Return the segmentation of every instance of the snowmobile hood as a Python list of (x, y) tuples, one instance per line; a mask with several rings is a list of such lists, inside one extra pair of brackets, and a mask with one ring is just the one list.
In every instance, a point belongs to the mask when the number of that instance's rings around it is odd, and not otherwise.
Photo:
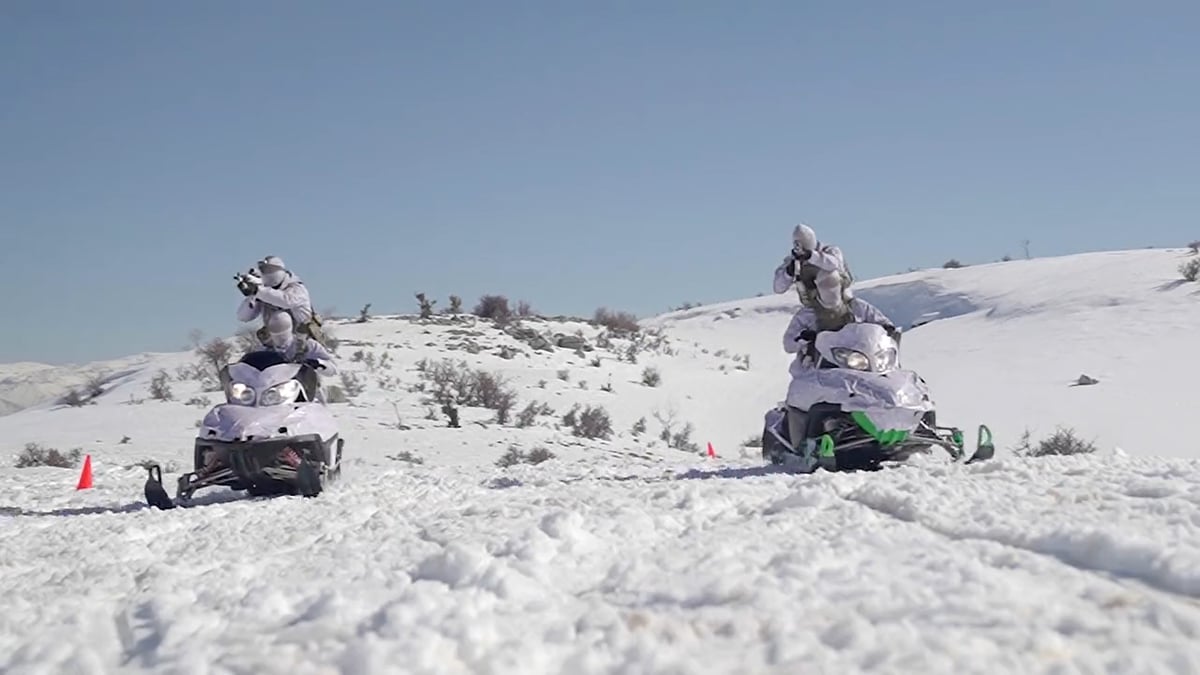
[(916, 420), (925, 412), (935, 408), (929, 388), (915, 372), (904, 370), (896, 370), (885, 373), (877, 373), (840, 369), (803, 369), (789, 386), (787, 403), (803, 410), (819, 403), (837, 404), (845, 412), (859, 411), (888, 416), (891, 426), (904, 426), (895, 421), (902, 419)]
[(308, 427), (309, 408), (322, 404), (305, 403), (282, 406), (266, 407), (250, 407), (228, 404), (219, 405), (210, 411), (203, 421), (198, 437), (226, 441), (236, 441), (257, 440), (300, 435), (313, 432)]

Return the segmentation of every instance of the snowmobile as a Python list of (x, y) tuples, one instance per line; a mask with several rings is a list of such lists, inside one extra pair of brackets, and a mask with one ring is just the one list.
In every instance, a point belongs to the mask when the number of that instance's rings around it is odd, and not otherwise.
[(967, 458), (961, 429), (937, 426), (935, 405), (926, 382), (914, 371), (902, 369), (899, 362), (900, 336), (893, 337), (883, 326), (871, 323), (850, 323), (838, 330), (817, 332), (809, 355), (816, 363), (808, 386), (766, 413), (762, 442), (762, 457), (775, 465), (803, 465), (803, 457), (792, 449), (787, 420), (788, 407), (808, 412), (805, 445), (815, 451), (819, 467), (829, 470), (875, 470), (890, 462), (904, 462), (914, 454), (931, 452), (935, 446), (943, 448), (954, 461), (976, 462), (992, 458), (995, 450), (990, 429), (985, 425), (979, 425), (975, 452)]
[(162, 484), (161, 467), (151, 464), (144, 494), (148, 505), (164, 509), (186, 504), (198, 489), (213, 486), (224, 486), (256, 496), (295, 494), (307, 497), (319, 495), (327, 483), (340, 475), (344, 440), (339, 437), (337, 422), (325, 402), (318, 374), (310, 365), (289, 362), (281, 353), (271, 350), (253, 351), (221, 369), (220, 380), (227, 401), (214, 407), (205, 415), (194, 443), (194, 470), (179, 477), (176, 500), (171, 500)]

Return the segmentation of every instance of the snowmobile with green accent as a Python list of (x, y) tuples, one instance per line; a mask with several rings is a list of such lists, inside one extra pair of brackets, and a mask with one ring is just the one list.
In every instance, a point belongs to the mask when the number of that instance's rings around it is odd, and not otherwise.
[[(793, 378), (786, 400), (766, 413), (762, 442), (762, 457), (774, 464), (793, 466), (801, 470), (875, 470), (887, 462), (903, 462), (916, 453), (927, 453), (940, 446), (954, 461), (968, 463), (990, 459), (995, 453), (990, 428), (980, 424), (975, 451), (968, 456), (962, 430), (937, 425), (936, 409), (929, 387), (918, 374), (899, 365), (899, 339), (875, 323), (850, 323), (837, 330), (817, 332), (810, 355), (812, 367), (792, 369)], [(802, 438), (794, 444), (790, 435), (797, 430)]]

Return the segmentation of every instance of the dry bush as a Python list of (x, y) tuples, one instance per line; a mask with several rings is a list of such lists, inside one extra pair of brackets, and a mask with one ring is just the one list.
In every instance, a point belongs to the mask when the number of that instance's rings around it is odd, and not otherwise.
[(221, 369), (233, 360), (234, 346), (230, 343), (219, 338), (215, 338), (197, 348), (195, 352), (211, 370), (212, 376), (217, 377)]
[(503, 375), (482, 370), (474, 370), (466, 362), (444, 359), (438, 362), (422, 364), (420, 371), (422, 378), (429, 384), (434, 401), (444, 406), (450, 404), (491, 409), (497, 412), (497, 422), (506, 424), (517, 401), (516, 392)]
[(1015, 454), (1031, 457), (1038, 457), (1056, 455), (1065, 455), (1088, 454), (1096, 452), (1097, 448), (1094, 443), (1081, 439), (1072, 429), (1059, 427), (1052, 436), (1039, 440), (1036, 444), (1032, 443), (1030, 431), (1026, 430), (1023, 434), (1017, 446), (1014, 450)]
[(347, 397), (352, 398), (359, 396), (366, 390), (366, 383), (358, 378), (355, 374), (348, 372), (342, 372), (340, 376), (342, 390)]
[(419, 303), (420, 319), (428, 319), (432, 317), (433, 313), (433, 305), (436, 304), (436, 300), (429, 300), (423, 292), (419, 292), (415, 294), (415, 296)]
[(539, 416), (549, 416), (554, 414), (554, 410), (548, 404), (530, 401), (522, 411), (517, 415), (516, 426), (520, 428), (526, 428), (534, 425)]
[(1178, 269), (1184, 280), (1191, 282), (1195, 282), (1200, 276), (1200, 258), (1194, 258), (1180, 265)]
[(91, 402), (81, 389), (71, 389), (61, 396), (58, 400), (58, 404), (73, 407), (82, 407), (87, 405)]
[(647, 428), (647, 419), (643, 416), (634, 423), (631, 429), (632, 435), (636, 437), (646, 432)]
[(692, 424), (688, 423), (681, 429), (676, 429), (677, 422), (676, 413), (672, 410), (665, 414), (657, 411), (653, 415), (662, 426), (659, 438), (670, 448), (688, 452), (699, 452), (699, 446), (690, 439), (694, 429)]
[(159, 370), (151, 381), (149, 388), (149, 393), (152, 399), (163, 401), (169, 401), (173, 400), (173, 394), (169, 385), (169, 376), (165, 370)]
[(247, 326), (240, 329), (236, 332), (234, 339), (234, 347), (240, 358), (246, 354), (262, 349), (262, 345), (259, 339), (255, 328)]
[(571, 428), (575, 436), (593, 439), (599, 438), (608, 440), (612, 434), (612, 424), (608, 413), (603, 407), (590, 405), (582, 409), (577, 404), (563, 416), (563, 425)]
[(15, 468), (26, 468), (44, 466), (63, 468), (72, 468), (77, 465), (82, 455), (82, 450), (76, 447), (65, 454), (54, 448), (46, 448), (36, 443), (27, 443), (23, 451), (18, 455), (14, 464)]
[(593, 317), (593, 323), (606, 327), (616, 334), (626, 334), (637, 333), (640, 329), (636, 315), (627, 312), (613, 311), (603, 307), (596, 310)]
[(555, 458), (556, 456), (546, 448), (538, 446), (527, 453), (514, 446), (510, 446), (505, 453), (497, 460), (496, 465), (502, 468), (507, 468), (522, 463), (533, 465), (537, 465)]
[(648, 366), (643, 370), (642, 379), (643, 384), (650, 387), (657, 387), (661, 382), (661, 374), (656, 368)]
[(472, 312), (477, 316), (490, 319), (503, 324), (513, 317), (507, 297), (501, 295), (483, 295)]

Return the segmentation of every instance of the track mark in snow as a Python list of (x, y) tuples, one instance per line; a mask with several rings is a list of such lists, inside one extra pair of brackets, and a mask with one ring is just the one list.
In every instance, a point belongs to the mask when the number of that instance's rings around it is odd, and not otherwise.
[[(1195, 534), (1181, 540), (1164, 532), (1145, 531), (1129, 527), (1130, 523), (1104, 519), (1102, 514), (1090, 513), (1091, 518), (1073, 518), (1072, 501), (1085, 503), (1098, 500), (1085, 489), (1073, 496), (1052, 490), (1044, 494), (1054, 498), (1053, 506), (1031, 518), (1028, 509), (1019, 518), (1006, 512), (1016, 512), (1004, 506), (1012, 493), (986, 494), (988, 504), (975, 502), (967, 495), (953, 495), (945, 485), (932, 492), (874, 482), (867, 482), (845, 493), (844, 498), (896, 519), (916, 524), (950, 539), (986, 541), (1049, 557), (1081, 571), (1106, 574), (1138, 581), (1158, 590), (1191, 598), (1200, 598), (1200, 551)], [(1182, 515), (1194, 524), (1196, 513)], [(1151, 505), (1142, 508), (1146, 511), (1162, 511)], [(1035, 496), (1025, 495), (1020, 499), (1037, 500)], [(1137, 491), (1144, 493), (1147, 489), (1142, 485)]]

